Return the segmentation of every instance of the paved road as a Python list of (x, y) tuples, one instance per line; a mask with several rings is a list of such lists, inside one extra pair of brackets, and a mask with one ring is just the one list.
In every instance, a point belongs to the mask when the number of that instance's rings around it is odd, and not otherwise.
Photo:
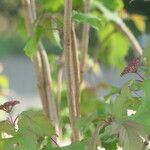
[[(35, 78), (34, 69), (30, 61), (27, 57), (19, 56), (10, 56), (12, 57), (8, 57), (0, 61), (4, 66), (4, 74), (7, 75), (10, 81), (11, 97), (12, 97), (20, 101), (21, 102), (20, 106), (16, 108), (17, 110), (17, 112), (19, 112), (26, 109), (26, 108), (33, 107), (41, 107), (40, 98), (39, 100), (38, 92), (36, 87), (36, 83)], [(95, 75), (89, 73), (85, 75), (85, 79), (88, 81), (91, 86), (97, 83), (102, 81), (106, 81), (116, 86), (120, 86), (126, 81), (137, 76), (132, 75), (121, 78), (118, 71), (113, 69), (106, 69), (106, 68), (102, 66), (100, 71), (96, 74), (93, 74)], [(101, 90), (102, 91), (98, 91), (99, 96), (101, 96), (106, 92)]]

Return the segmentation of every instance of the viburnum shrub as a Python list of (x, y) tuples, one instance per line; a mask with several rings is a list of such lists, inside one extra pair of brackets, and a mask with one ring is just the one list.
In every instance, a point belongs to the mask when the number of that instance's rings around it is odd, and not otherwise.
[[(141, 58), (136, 58), (128, 64), (121, 74), (122, 77), (130, 73), (134, 73), (139, 76), (140, 80), (135, 79), (127, 81), (122, 88), (113, 87), (110, 93), (104, 97), (105, 101), (96, 102), (97, 106), (94, 111), (84, 114), (81, 110), (82, 116), (78, 120), (76, 125), (78, 130), (82, 133), (82, 140), (78, 142), (73, 143), (66, 147), (61, 147), (53, 138), (54, 133), (54, 129), (51, 123), (43, 113), (42, 111), (32, 110), (25, 111), (23, 112), (13, 119), (12, 114), (12, 109), (17, 105), (19, 106), (20, 101), (12, 100), (0, 105), (0, 110), (5, 112), (8, 114), (8, 118), (0, 122), (0, 150), (49, 150), (53, 149), (72, 150), (78, 149), (79, 150), (94, 150), (98, 147), (104, 148), (107, 150), (117, 150), (118, 147), (122, 147), (125, 150), (146, 150), (148, 146), (150, 138), (150, 116), (149, 118), (150, 110), (150, 96), (149, 87), (150, 83), (149, 74), (146, 61), (142, 62)], [(82, 97), (81, 99), (81, 107), (82, 109)]]

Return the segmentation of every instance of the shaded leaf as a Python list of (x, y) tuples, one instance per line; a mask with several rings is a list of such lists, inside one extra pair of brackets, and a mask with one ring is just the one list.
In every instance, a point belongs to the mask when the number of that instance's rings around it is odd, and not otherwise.
[(96, 119), (97, 118), (97, 114), (96, 113), (92, 113), (84, 117), (78, 118), (77, 123), (77, 127), (80, 131), (84, 133), (85, 132), (87, 131), (92, 123), (92, 121)]
[(132, 99), (131, 90), (130, 92), (129, 85), (132, 81), (131, 81), (129, 82), (128, 82), (123, 86), (121, 90), (121, 94), (118, 96), (117, 97), (114, 103), (113, 104), (113, 113), (115, 118), (120, 119), (118, 120), (125, 118), (123, 117), (127, 116), (127, 110), (126, 103), (128, 99)]
[(81, 142), (76, 142), (71, 144), (71, 145), (64, 147), (61, 148), (61, 150), (88, 150), (87, 145), (88, 144), (84, 141), (79, 141)]
[(5, 120), (6, 121), (1, 121), (0, 124), (0, 135), (2, 133), (6, 133), (12, 135), (15, 133), (15, 129), (13, 125), (12, 124), (11, 125), (9, 121)]
[(131, 150), (135, 149), (137, 150), (141, 150), (143, 146), (143, 142), (142, 137), (146, 135), (143, 130), (139, 125), (134, 122), (130, 121), (124, 121), (122, 124), (122, 125), (119, 132), (119, 140), (123, 148), (123, 150)]
[(20, 114), (18, 122), (18, 125), (21, 130), (23, 129), (24, 131), (24, 129), (30, 132), (32, 132), (32, 134), (39, 136), (50, 136), (54, 134), (54, 129), (51, 124), (51, 123), (47, 117), (40, 111), (36, 111), (28, 110), (30, 111), (26, 111)]
[(139, 108), (137, 112), (133, 117), (132, 115), (132, 119), (134, 120), (140, 124), (145, 128), (148, 133), (150, 133), (150, 116), (149, 118), (150, 110), (150, 94), (149, 90), (150, 84), (150, 80), (145, 80), (143, 84), (145, 95), (144, 99), (141, 106)]

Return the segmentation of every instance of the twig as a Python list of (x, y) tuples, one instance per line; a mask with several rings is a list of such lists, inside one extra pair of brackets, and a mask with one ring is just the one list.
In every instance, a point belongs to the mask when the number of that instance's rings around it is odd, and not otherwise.
[(138, 72), (135, 73), (144, 81), (145, 80), (143, 76)]
[(10, 123), (15, 126), (12, 116), (10, 112), (7, 112), (9, 116)]
[(97, 141), (98, 137), (100, 131), (110, 125), (113, 121), (110, 117), (108, 120), (105, 120), (97, 125), (96, 129), (94, 133), (90, 139), (89, 142), (88, 146), (88, 150), (95, 150), (96, 148)]
[(120, 29), (120, 32), (121, 30), (123, 34), (126, 35), (126, 36), (131, 43), (133, 47), (133, 48), (135, 51), (136, 53), (137, 51), (138, 55), (142, 57), (143, 55), (143, 50), (141, 46), (133, 34), (127, 26), (123, 21), (118, 22), (120, 23), (116, 22), (112, 22)]
[(60, 148), (60, 147), (56, 141), (51, 137), (50, 138), (55, 145)]
[(80, 74), (79, 63), (77, 51), (77, 46), (78, 48), (77, 43), (75, 30), (74, 23), (72, 23), (71, 37), (72, 41), (71, 44), (72, 42), (72, 56), (73, 68), (74, 74), (73, 72), (74, 77), (75, 95), (76, 107), (77, 117), (81, 116), (80, 115)]

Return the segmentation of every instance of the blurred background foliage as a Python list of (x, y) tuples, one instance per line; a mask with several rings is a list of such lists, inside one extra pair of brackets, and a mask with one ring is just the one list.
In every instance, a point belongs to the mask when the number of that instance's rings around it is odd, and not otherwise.
[[(113, 24), (107, 20), (104, 16), (102, 16), (100, 11), (96, 8), (92, 9), (91, 7), (91, 13), (101, 18), (103, 18), (102, 25), (100, 25), (99, 30), (95, 32), (95, 29), (91, 29), (90, 34), (90, 40), (89, 53), (92, 57), (97, 48), (101, 50), (98, 52), (98, 60), (103, 63), (114, 66), (115, 67), (122, 68), (123, 66), (122, 60), (124, 60), (124, 57), (127, 56), (130, 44), (127, 39), (123, 37), (121, 33), (117, 31)], [(17, 55), (20, 54), (24, 55), (23, 48), (27, 39), (23, 17), (23, 12), (21, 4), (21, 1), (17, 0), (9, 1), (11, 0), (1, 0), (0, 3), (0, 57), (7, 56), (5, 55), (13, 54)], [(123, 0), (116, 0), (112, 2), (111, 0), (98, 0), (102, 2), (109, 10), (120, 13), (119, 14), (130, 28), (137, 38), (145, 34), (149, 34), (149, 26), (146, 26), (149, 21), (150, 17), (149, 10), (150, 2), (142, 0), (132, 0), (134, 1), (127, 0), (121, 1)], [(62, 38), (63, 23), (61, 25), (63, 18), (63, 0), (50, 0), (52, 1), (46, 0), (36, 0), (37, 5), (38, 19), (40, 20), (44, 17), (43, 21), (49, 26), (49, 32), (48, 38), (43, 39), (44, 43), (49, 54), (61, 54), (61, 49), (58, 45), (58, 36), (56, 30), (50, 29), (54, 27), (58, 28), (60, 38)], [(73, 8), (74, 10), (82, 12), (83, 10), (83, 1), (79, 0), (74, 0), (73, 3), (74, 3)], [(77, 24), (77, 34), (79, 34), (79, 41), (81, 37), (80, 30), (81, 32), (81, 26)], [(129, 54), (133, 54), (131, 50)], [(105, 42), (101, 44), (104, 40)]]

